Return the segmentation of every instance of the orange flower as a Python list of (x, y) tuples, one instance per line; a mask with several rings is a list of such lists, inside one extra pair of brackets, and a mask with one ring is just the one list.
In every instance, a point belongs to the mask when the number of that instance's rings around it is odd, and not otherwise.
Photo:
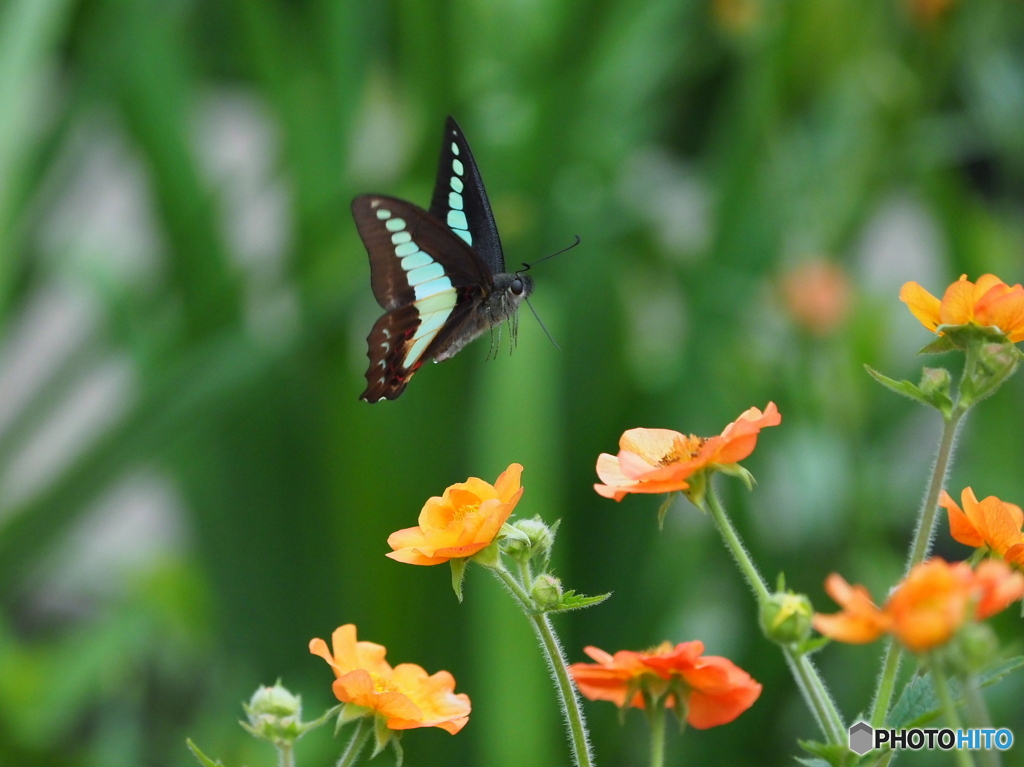
[(595, 489), (600, 495), (620, 501), (627, 493), (665, 493), (690, 488), (689, 478), (701, 470), (716, 469), (734, 473), (740, 470), (737, 463), (750, 455), (756, 445), (757, 437), (762, 428), (780, 424), (781, 417), (774, 403), (770, 402), (763, 413), (758, 408), (751, 408), (726, 427), (720, 436), (705, 438), (664, 429), (635, 428), (624, 432), (620, 440), (620, 451), (617, 456), (602, 453), (597, 460), (597, 473), (604, 484), (594, 484)]
[(915, 282), (908, 282), (901, 288), (900, 297), (916, 318), (930, 330), (940, 332), (938, 327), (971, 324), (983, 327), (995, 327), (1013, 343), (1024, 340), (1024, 288), (1020, 284), (1008, 286), (992, 274), (984, 274), (974, 283), (968, 281), (965, 275), (948, 287), (941, 301)]
[(974, 547), (986, 546), (1007, 561), (1024, 566), (1024, 536), (1021, 531), (1024, 520), (1024, 514), (1018, 505), (1005, 502), (994, 496), (990, 496), (979, 502), (970, 486), (962, 491), (961, 498), (963, 509), (943, 490), (938, 504), (948, 510), (951, 536), (960, 543)]
[(843, 608), (842, 612), (831, 615), (815, 614), (814, 626), (820, 633), (835, 640), (850, 643), (872, 642), (884, 633), (891, 633), (912, 652), (924, 652), (947, 643), (967, 620), (988, 618), (1024, 596), (1024, 575), (1013, 572), (1005, 563), (994, 560), (984, 563), (973, 571), (966, 562), (950, 564), (939, 558), (934, 558), (914, 567), (906, 578), (892, 592), (885, 606), (881, 610), (873, 604), (867, 591), (861, 586), (852, 587), (835, 573), (826, 580), (826, 591)]
[(820, 258), (805, 261), (783, 275), (780, 286), (785, 305), (795, 323), (818, 336), (827, 336), (844, 322), (849, 314), (852, 296), (851, 281), (839, 263)]
[(332, 636), (333, 652), (329, 651), (324, 640), (317, 638), (310, 641), (310, 652), (325, 659), (331, 667), (336, 677), (332, 687), (335, 696), (342, 702), (367, 709), (369, 713), (382, 718), (389, 729), (400, 730), (424, 727), (438, 727), (452, 734), (459, 732), (467, 723), (471, 707), (468, 695), (454, 693), (455, 681), (450, 673), (443, 671), (428, 676), (423, 668), (414, 664), (401, 664), (393, 668), (383, 659), (387, 649), (374, 643), (356, 640), (356, 628), (352, 623), (336, 628)]
[(575, 663), (568, 667), (581, 693), (590, 700), (608, 700), (621, 707), (628, 705), (642, 709), (645, 705), (642, 690), (646, 690), (655, 700), (663, 697), (666, 708), (675, 708), (678, 695), (685, 704), (687, 722), (699, 730), (731, 722), (752, 705), (760, 695), (763, 686), (726, 658), (714, 656), (701, 656), (705, 646), (699, 640), (672, 645), (666, 641), (650, 652), (619, 651), (611, 655), (595, 647), (588, 647), (584, 650), (596, 663)]
[(457, 558), (470, 557), (490, 545), (514, 509), (522, 494), (520, 478), (523, 467), (514, 462), (498, 478), (493, 486), (482, 480), (471, 476), (466, 482), (455, 484), (446, 489), (442, 497), (431, 497), (420, 512), (418, 526), (397, 531), (387, 538), (392, 550), (386, 556), (401, 562), (418, 565), (435, 565)]

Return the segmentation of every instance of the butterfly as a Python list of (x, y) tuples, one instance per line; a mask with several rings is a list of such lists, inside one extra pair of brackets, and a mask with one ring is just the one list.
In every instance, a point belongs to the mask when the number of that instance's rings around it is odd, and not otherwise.
[(436, 180), (429, 212), (405, 200), (374, 194), (360, 195), (351, 202), (356, 227), (369, 255), (372, 290), (377, 301), (386, 313), (377, 320), (367, 338), (369, 365), (366, 375), (367, 386), (360, 398), (371, 403), (399, 397), (416, 371), (428, 360), (439, 362), (451, 357), (476, 338), (506, 320), (515, 321), (520, 303), (533, 291), (532, 280), (522, 273), (506, 273), (502, 246), (483, 183), (466, 138), (451, 115), (446, 119)]

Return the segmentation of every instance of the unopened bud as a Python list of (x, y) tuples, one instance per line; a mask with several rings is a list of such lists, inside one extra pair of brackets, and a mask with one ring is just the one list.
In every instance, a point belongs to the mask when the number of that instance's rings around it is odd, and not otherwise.
[(813, 608), (809, 600), (805, 595), (788, 592), (775, 592), (762, 604), (759, 613), (759, 619), (762, 630), (766, 637), (776, 643), (785, 645), (802, 642), (810, 636)]
[(278, 682), (272, 687), (262, 686), (254, 693), (248, 704), (242, 704), (248, 719), (248, 725), (243, 724), (249, 732), (256, 736), (274, 743), (293, 742), (305, 731), (301, 719), (301, 697), (292, 694)]
[(553, 576), (546, 574), (542, 574), (535, 579), (531, 593), (533, 600), (539, 608), (548, 608), (557, 606), (561, 601), (563, 592), (561, 583), (559, 579)]
[(530, 519), (522, 519), (512, 523), (511, 527), (522, 535), (508, 537), (505, 547), (507, 553), (516, 558), (529, 560), (534, 557), (546, 555), (550, 550), (554, 540), (554, 532), (538, 515)]

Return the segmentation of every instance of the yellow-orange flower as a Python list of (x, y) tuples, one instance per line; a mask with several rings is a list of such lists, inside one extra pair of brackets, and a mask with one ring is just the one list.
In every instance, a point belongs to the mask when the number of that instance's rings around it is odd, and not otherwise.
[(382, 645), (356, 640), (356, 626), (347, 624), (336, 629), (332, 636), (332, 650), (328, 650), (325, 640), (317, 638), (310, 641), (310, 652), (327, 660), (336, 677), (332, 689), (337, 699), (345, 703), (364, 708), (370, 713), (383, 719), (389, 730), (402, 730), (423, 727), (438, 727), (454, 734), (460, 731), (468, 721), (471, 706), (467, 694), (454, 694), (455, 680), (449, 672), (443, 671), (430, 675), (420, 666), (413, 664), (401, 664), (393, 668), (385, 661), (386, 650)]
[(990, 496), (979, 502), (969, 486), (961, 494), (962, 508), (943, 490), (938, 504), (948, 510), (951, 537), (959, 542), (972, 547), (988, 546), (991, 550), (1009, 562), (1024, 566), (1024, 536), (1021, 529), (1024, 524), (1024, 514), (1019, 506), (1005, 502), (994, 496)]
[(442, 497), (431, 497), (420, 512), (418, 526), (397, 531), (387, 538), (392, 550), (387, 556), (398, 561), (418, 565), (435, 565), (457, 558), (470, 557), (490, 545), (514, 509), (522, 494), (520, 478), (523, 467), (514, 462), (501, 474), (493, 485), (474, 477), (446, 488)]
[(581, 693), (589, 699), (611, 701), (621, 708), (628, 705), (641, 709), (645, 707), (643, 689), (656, 698), (664, 697), (664, 705), (672, 709), (676, 704), (676, 695), (680, 696), (685, 704), (687, 722), (699, 730), (731, 722), (752, 705), (760, 695), (762, 686), (728, 659), (716, 656), (702, 656), (704, 645), (698, 640), (672, 646), (668, 641), (649, 652), (620, 651), (612, 655), (595, 647), (588, 647), (584, 650), (596, 663), (575, 663), (568, 667)]
[(876, 607), (862, 586), (852, 587), (835, 573), (826, 580), (826, 592), (844, 609), (834, 615), (815, 614), (814, 626), (820, 633), (835, 640), (850, 643), (864, 643), (873, 641), (885, 633), (891, 633), (912, 652), (924, 652), (944, 644), (970, 619), (982, 620), (1000, 611), (1024, 595), (1024, 575), (1013, 571), (1003, 561), (989, 560), (973, 571), (966, 562), (950, 564), (939, 558), (934, 558), (914, 567), (905, 579), (893, 591), (883, 608)]
[(915, 282), (908, 282), (901, 288), (900, 297), (916, 318), (930, 330), (937, 332), (939, 327), (944, 325), (953, 326), (972, 324), (983, 327), (995, 327), (1013, 343), (1024, 340), (1024, 288), (1019, 284), (1010, 287), (993, 274), (984, 274), (974, 283), (968, 281), (965, 275), (948, 287), (941, 301)]
[(620, 501), (627, 493), (663, 493), (687, 489), (690, 485), (689, 478), (698, 472), (707, 469), (732, 470), (754, 450), (760, 429), (781, 423), (781, 417), (774, 403), (770, 402), (763, 413), (758, 408), (751, 408), (726, 427), (721, 435), (709, 438), (687, 435), (665, 429), (634, 428), (622, 433), (619, 455), (601, 454), (597, 462), (597, 473), (604, 484), (595, 484), (594, 488), (600, 495)]

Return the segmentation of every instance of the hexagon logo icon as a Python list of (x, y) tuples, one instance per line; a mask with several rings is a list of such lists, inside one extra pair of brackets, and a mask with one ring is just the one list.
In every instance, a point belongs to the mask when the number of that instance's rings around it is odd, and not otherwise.
[(867, 723), (862, 721), (858, 721), (849, 728), (849, 746), (850, 750), (857, 754), (862, 756), (873, 748), (873, 728)]

